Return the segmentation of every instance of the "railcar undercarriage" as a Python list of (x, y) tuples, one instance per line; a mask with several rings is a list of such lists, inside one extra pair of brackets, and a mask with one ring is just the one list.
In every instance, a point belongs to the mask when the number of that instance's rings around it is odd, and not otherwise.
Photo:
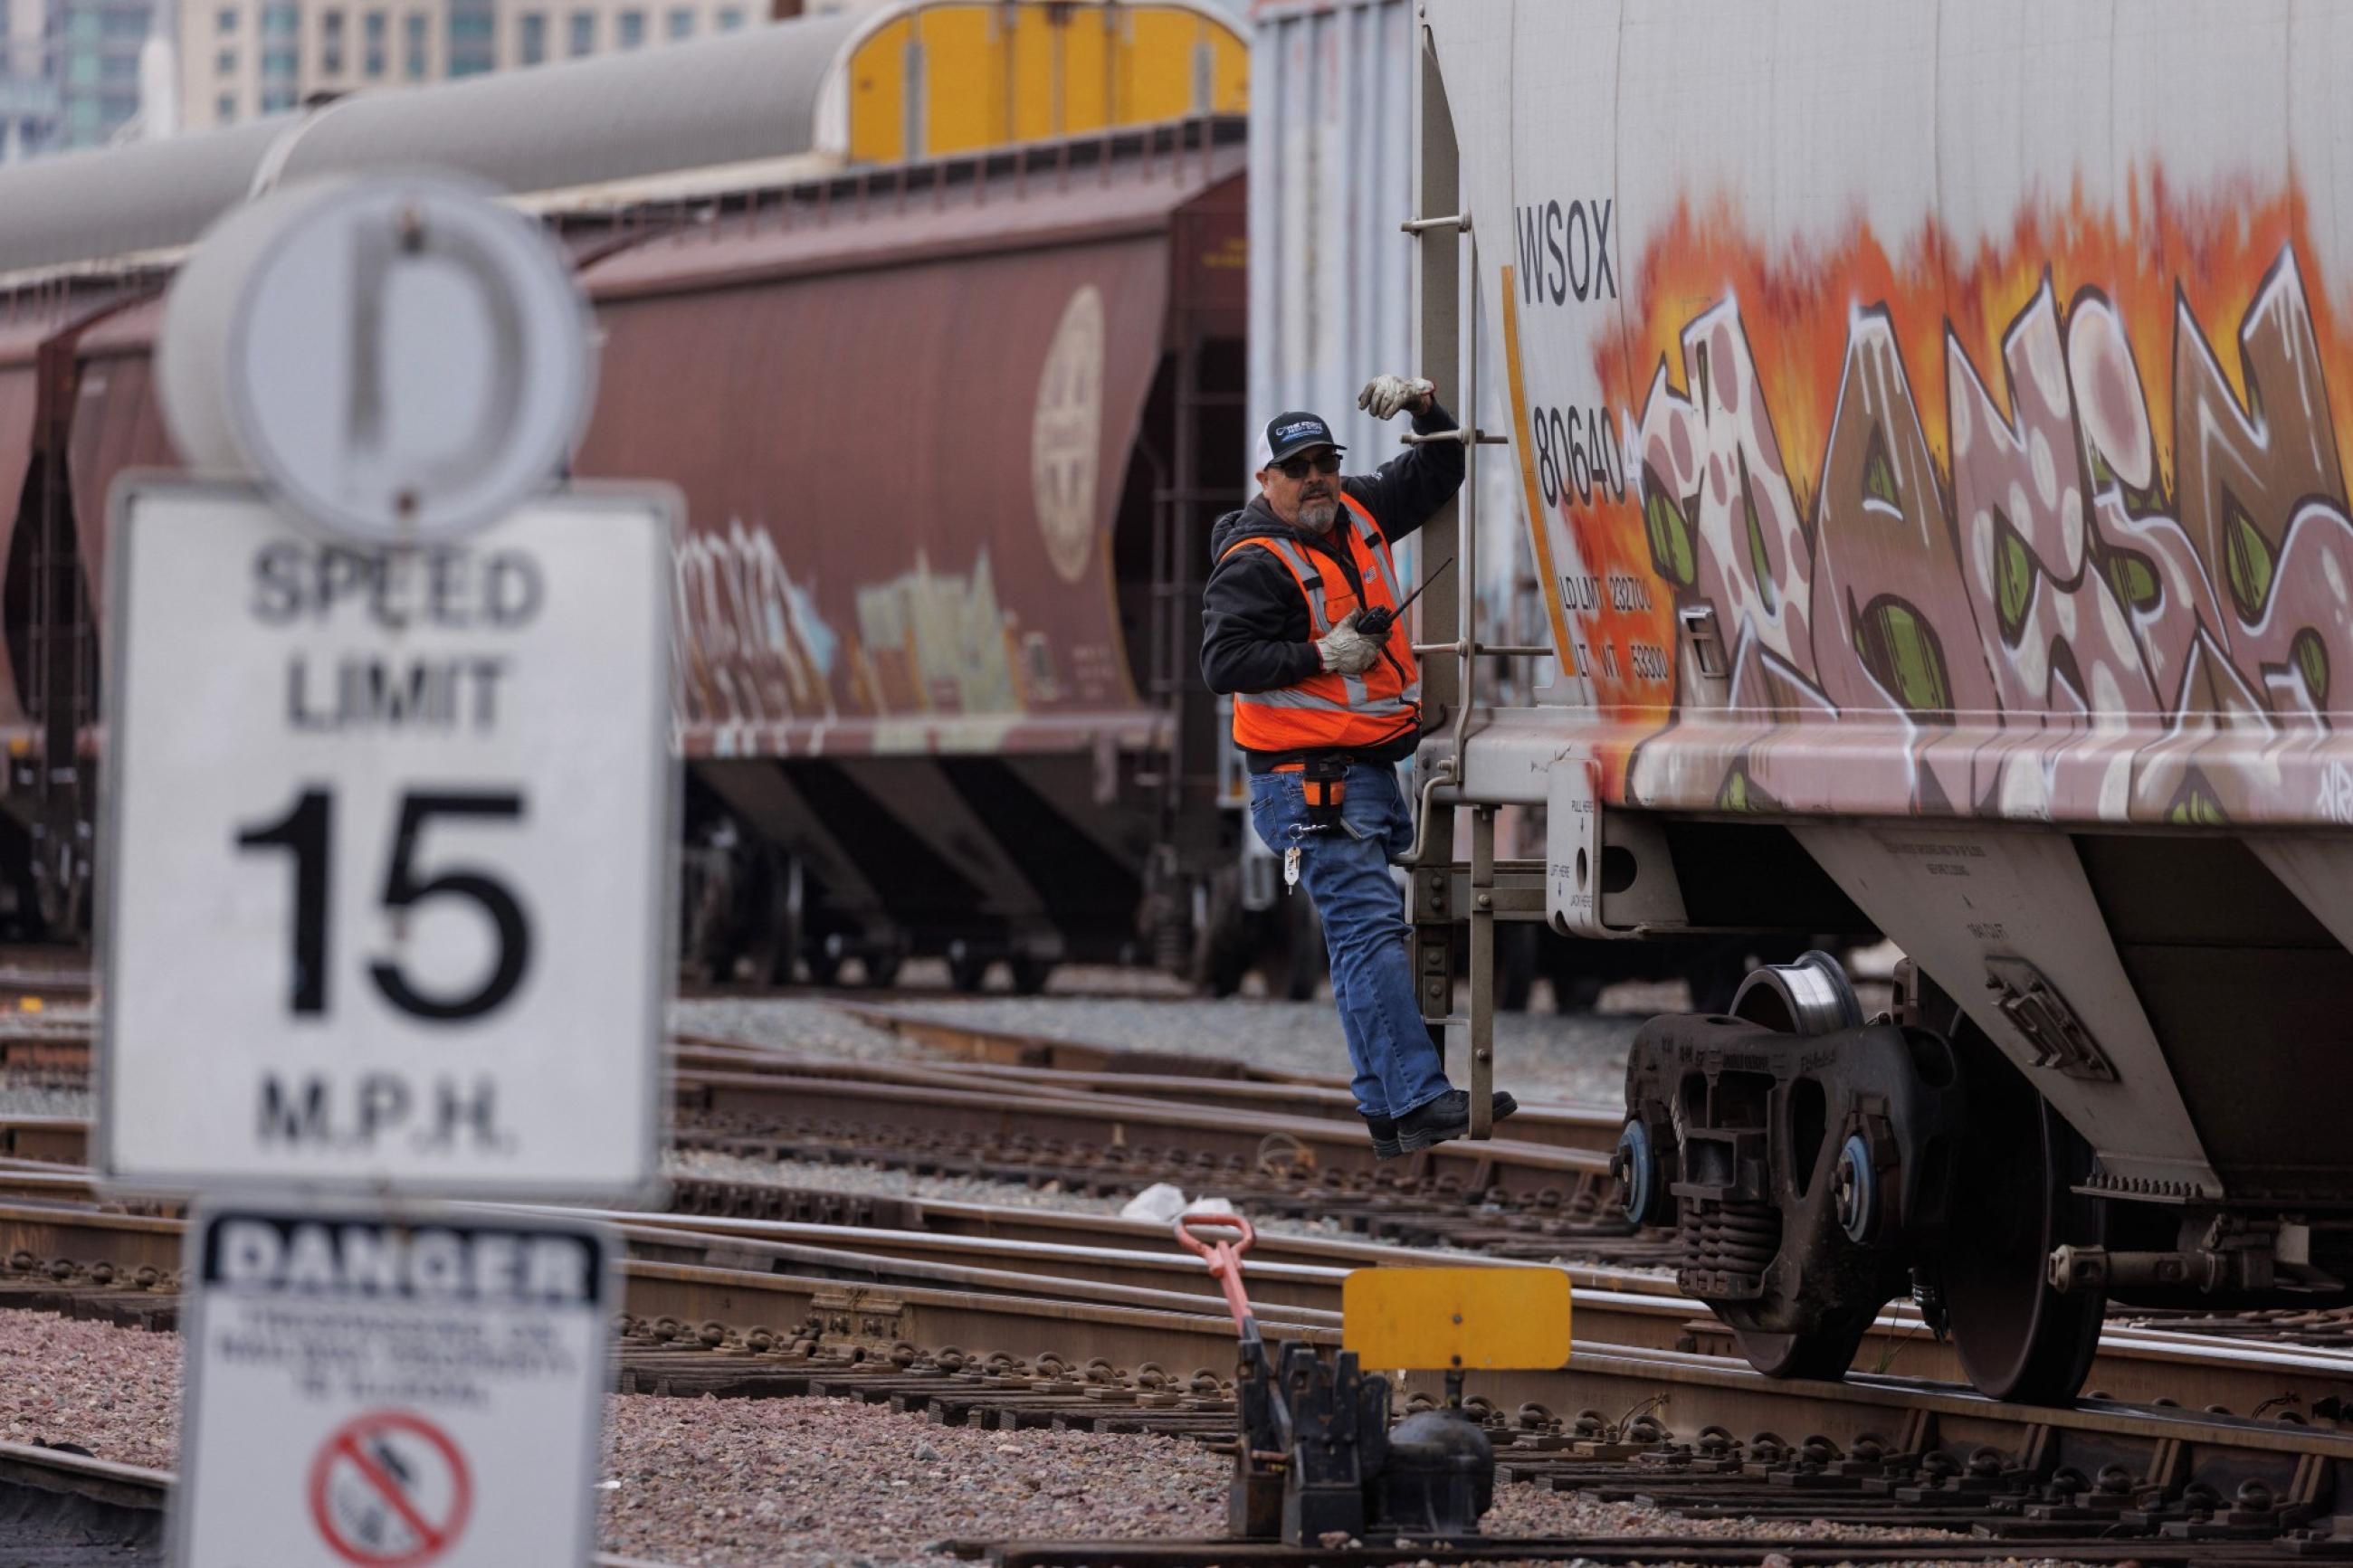
[[(1726, 1015), (1661, 1016), (1644, 1026), (1629, 1058), (1626, 1124), (1614, 1162), (1629, 1221), (1677, 1228), (1683, 1247), (1678, 1282), (1731, 1326), (1750, 1363), (1771, 1376), (1843, 1376), (1872, 1319), (1890, 1300), (1909, 1293), (1936, 1333), (1950, 1336), (1972, 1385), (1995, 1397), (2037, 1404), (2072, 1400), (2086, 1377), (2108, 1300), (2143, 1308), (2323, 1309), (2353, 1301), (2353, 1221), (2346, 1193), (2311, 1181), (2288, 1203), (2231, 1177), (2242, 1167), (2230, 1143), (2207, 1142), (2225, 1184), (2220, 1194), (2116, 1195), (2090, 1144), (1949, 995), (1909, 961), (1899, 968), (1893, 1006), (1868, 1019), (1838, 961), (1821, 952), (1752, 973)], [(2250, 1089), (2250, 1095), (2331, 1093), (2325, 1077)], [(2253, 1036), (2241, 1042), (2239, 1069), (2259, 1081), (2268, 1054)], [(2228, 1045), (2175, 1035), (2167, 1043), (2175, 1059)], [(2231, 896), (2226, 884), (2200, 884), (2207, 900)], [(2276, 1008), (2250, 997), (2251, 1019)]]

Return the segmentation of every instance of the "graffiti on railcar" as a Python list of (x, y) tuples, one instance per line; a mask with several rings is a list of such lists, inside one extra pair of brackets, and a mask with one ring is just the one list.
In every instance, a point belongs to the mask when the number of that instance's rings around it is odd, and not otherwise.
[[(838, 723), (844, 715), (883, 718), (930, 715), (1013, 717), (1068, 698), (1071, 686), (1048, 632), (1025, 626), (999, 599), (988, 549), (980, 549), (968, 573), (937, 572), (919, 548), (908, 571), (850, 590), (853, 626), (839, 630), (825, 616), (815, 584), (797, 579), (784, 563), (770, 531), (732, 520), (723, 529), (687, 532), (674, 549), (676, 709), (681, 734), (712, 738), (721, 751), (778, 742), (772, 731), (798, 723)], [(1079, 661), (1087, 696), (1108, 685), (1118, 672), (1100, 660)]]
[(675, 599), (673, 624), (678, 716), (683, 725), (720, 727), (773, 724), (830, 710), (830, 679), (839, 641), (818, 614), (808, 588), (796, 582), (777, 552), (770, 531), (732, 519), (724, 529), (686, 532), (674, 548)]
[[(1964, 249), (1930, 228), (1898, 258), (1860, 225), (1831, 254), (1767, 258), (1739, 242), (1729, 211), (1680, 215), (1643, 256), (1635, 295), (1647, 386), (1634, 386), (1611, 342), (1599, 354), (1604, 386), (1626, 389), (1628, 494), (1562, 499), (1584, 562), (1637, 552), (1672, 601), (1647, 616), (1605, 602), (1581, 613), (1599, 699), (1628, 712), (1664, 707), (1666, 728), (1635, 748), (1625, 784), (1631, 797), (1742, 808), (1895, 804), (1920, 812), (2203, 824), (2284, 814), (2353, 818), (2344, 770), (2313, 755), (2353, 684), (2353, 531), (2329, 387), (2353, 385), (2353, 354), (2311, 278), (2298, 201), (2180, 203), (2147, 181), (2117, 222), (2076, 206), (2021, 217), (2008, 240)], [(1615, 655), (1649, 638), (1672, 642), (1672, 668), (1651, 672)]]

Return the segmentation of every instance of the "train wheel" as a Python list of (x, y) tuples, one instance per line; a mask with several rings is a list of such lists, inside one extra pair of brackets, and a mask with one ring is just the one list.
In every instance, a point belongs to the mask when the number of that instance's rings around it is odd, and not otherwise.
[(1983, 1131), (1962, 1149), (1956, 1177), (1955, 1217), (1943, 1259), (1942, 1285), (1949, 1328), (1964, 1372), (1973, 1387), (1992, 1397), (2023, 1404), (2065, 1405), (2080, 1391), (2095, 1350), (2105, 1301), (2100, 1291), (2056, 1292), (2047, 1281), (2048, 1258), (2057, 1245), (2097, 1245), (2102, 1239), (2103, 1204), (2071, 1192), (2091, 1168), (2090, 1148), (2005, 1061), (1982, 1062), (1969, 1080), (1971, 1125)]
[(1024, 955), (1018, 955), (1009, 961), (1012, 989), (1018, 995), (1034, 995), (1043, 992), (1056, 965), (1053, 961)]
[(948, 962), (950, 984), (955, 990), (966, 994), (978, 994), (983, 990), (990, 963), (987, 957), (965, 952), (951, 952)]
[(1835, 1381), (1846, 1376), (1862, 1338), (1875, 1316), (1875, 1311), (1864, 1311), (1837, 1319), (1819, 1329), (1804, 1334), (1760, 1332), (1736, 1328), (1736, 1336), (1743, 1356), (1759, 1372), (1775, 1378), (1810, 1378)]

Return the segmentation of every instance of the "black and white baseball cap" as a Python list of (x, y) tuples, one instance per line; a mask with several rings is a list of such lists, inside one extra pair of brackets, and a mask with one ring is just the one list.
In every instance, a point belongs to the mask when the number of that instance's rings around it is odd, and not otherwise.
[(1298, 452), (1320, 446), (1330, 446), (1336, 451), (1345, 451), (1334, 437), (1326, 422), (1315, 415), (1299, 410), (1279, 414), (1264, 426), (1258, 443), (1256, 468), (1262, 470)]

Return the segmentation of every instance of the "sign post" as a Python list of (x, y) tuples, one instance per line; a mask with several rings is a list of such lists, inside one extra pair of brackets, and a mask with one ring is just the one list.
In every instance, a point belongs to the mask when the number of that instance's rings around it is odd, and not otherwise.
[(181, 1567), (453, 1568), (586, 1561), (617, 1248), (607, 1230), (520, 1212), (448, 1210), (451, 1196), (617, 1200), (657, 1191), (664, 1127), (659, 1046), (668, 984), (676, 788), (670, 742), (672, 495), (651, 488), (558, 489), (594, 381), (586, 309), (557, 248), (528, 221), (470, 188), (424, 175), (290, 186), (225, 219), (184, 266), (166, 305), (157, 379), (176, 446), (197, 476), (127, 476), (111, 499), (107, 536), (108, 741), (101, 897), (99, 1165), (119, 1189), (194, 1189), (182, 1475), (172, 1534)]

